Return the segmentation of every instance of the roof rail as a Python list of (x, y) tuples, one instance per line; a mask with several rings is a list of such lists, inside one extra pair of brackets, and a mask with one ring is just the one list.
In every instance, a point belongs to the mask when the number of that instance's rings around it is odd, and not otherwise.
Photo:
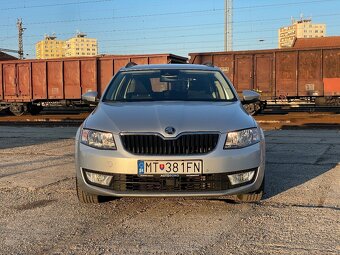
[(130, 62), (126, 64), (125, 67), (126, 68), (133, 67), (131, 66), (135, 66), (138, 65), (134, 62)]
[(206, 62), (202, 64), (209, 67), (214, 67), (213, 63), (211, 62)]

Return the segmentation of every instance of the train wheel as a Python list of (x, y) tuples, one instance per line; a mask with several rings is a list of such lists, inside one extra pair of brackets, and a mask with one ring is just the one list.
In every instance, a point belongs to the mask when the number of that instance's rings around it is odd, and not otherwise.
[(255, 109), (254, 104), (247, 104), (243, 105), (244, 109), (251, 115), (253, 115), (255, 113)]
[(256, 115), (260, 110), (261, 112), (261, 107), (260, 102), (255, 102), (257, 103), (252, 103), (243, 105), (243, 106), (247, 112), (251, 115)]
[(9, 108), (10, 112), (16, 116), (20, 116), (27, 112), (27, 105), (23, 104), (11, 104)]

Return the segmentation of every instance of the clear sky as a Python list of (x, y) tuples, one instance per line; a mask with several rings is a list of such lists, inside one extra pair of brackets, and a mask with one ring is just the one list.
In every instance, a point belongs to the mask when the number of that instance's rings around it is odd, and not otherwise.
[[(35, 43), (43, 38), (45, 34), (55, 33), (59, 39), (67, 39), (73, 36), (77, 30), (86, 33), (89, 37), (98, 39), (100, 53), (111, 54), (136, 54), (159, 53), (171, 53), (185, 56), (190, 52), (223, 51), (224, 45), (224, 0), (57, 0), (0, 0), (0, 48), (18, 49), (16, 22), (16, 18), (22, 18), (26, 29), (24, 33), (24, 51), (27, 58), (35, 58)], [(325, 23), (327, 27), (327, 36), (340, 35), (340, 0), (233, 0), (233, 50), (243, 50), (277, 48), (277, 28), (291, 24), (291, 17), (299, 18), (302, 13), (306, 19), (310, 17), (314, 23)]]

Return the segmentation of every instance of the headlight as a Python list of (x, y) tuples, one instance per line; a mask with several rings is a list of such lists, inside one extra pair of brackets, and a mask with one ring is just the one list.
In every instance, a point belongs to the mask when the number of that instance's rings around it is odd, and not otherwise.
[(252, 128), (250, 129), (246, 129), (227, 133), (227, 137), (225, 142), (224, 149), (228, 149), (241, 148), (249, 146), (259, 142), (260, 140), (260, 130), (257, 128)]
[(82, 143), (89, 146), (101, 149), (107, 149), (116, 150), (116, 145), (114, 139), (113, 134), (108, 132), (104, 132), (87, 129), (82, 129), (81, 136), (81, 143)]

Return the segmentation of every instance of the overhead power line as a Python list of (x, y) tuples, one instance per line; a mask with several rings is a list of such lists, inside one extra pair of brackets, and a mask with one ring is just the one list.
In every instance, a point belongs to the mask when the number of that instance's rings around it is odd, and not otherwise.
[(311, 0), (307, 1), (295, 2), (286, 3), (274, 4), (256, 5), (251, 6), (237, 7), (233, 9), (250, 9), (259, 8), (276, 7), (290, 6), (292, 5), (309, 4), (318, 3), (323, 2), (321, 3), (327, 2), (338, 1), (340, 0)]
[[(163, 12), (145, 14), (141, 13), (137, 13), (133, 16), (133, 12), (122, 12), (120, 16), (102, 17), (99, 13), (94, 17), (75, 19), (51, 21), (40, 21), (28, 23), (25, 22), (25, 25), (34, 26), (35, 29), (40, 28), (39, 26), (46, 26), (46, 29), (50, 29), (53, 31), (56, 29), (50, 28), (54, 25), (49, 26), (49, 24), (66, 23), (85, 22), (80, 24), (82, 26), (89, 26), (86, 28), (91, 28), (96, 31), (85, 31), (89, 34), (108, 33), (107, 35), (101, 35), (99, 41), (99, 45), (104, 45), (100, 42), (115, 42), (125, 44), (123, 45), (113, 45), (113, 47), (119, 47), (123, 48), (124, 46), (137, 47), (143, 47), (140, 45), (132, 44), (126, 45), (126, 40), (134, 40), (138, 43), (142, 43), (143, 40), (165, 39), (169, 37), (167, 36), (155, 36), (155, 32), (160, 31), (164, 31), (179, 30), (175, 37), (180, 38), (187, 38), (199, 36), (212, 36), (216, 35), (217, 40), (223, 41), (222, 33), (213, 33), (217, 30), (209, 29), (214, 27), (222, 29), (223, 22), (212, 23), (208, 24), (201, 24), (185, 25), (149, 27), (143, 28), (142, 25), (135, 24), (132, 28), (127, 25), (125, 30), (123, 26), (127, 23), (136, 23), (136, 19), (141, 19), (146, 18), (142, 21), (149, 21), (147, 18), (171, 16), (180, 15), (192, 16), (196, 15), (200, 17), (204, 15), (220, 15), (224, 9), (216, 8), (210, 9), (185, 11), (171, 12), (163, 10)], [(262, 19), (260, 16), (260, 19), (253, 19), (245, 18), (242, 20), (238, 20), (229, 22), (234, 25), (239, 25), (238, 30), (234, 34), (242, 34), (247, 33), (253, 35), (253, 33), (268, 32), (276, 31), (280, 27), (275, 28), (271, 28), (275, 22), (270, 22), (284, 20), (289, 21), (289, 17), (279, 18), (275, 17), (270, 19)], [(268, 2), (268, 4), (248, 6), (243, 6), (232, 8), (241, 11), (244, 9), (267, 8), (282, 7), (287, 6), (312, 4), (319, 3), (340, 1), (340, 0), (305, 0), (300, 2), (278, 3)], [(112, 2), (115, 0), (95, 0), (89, 1), (83, 0), (73, 0), (72, 2), (64, 3), (55, 3), (51, 4), (47, 1), (41, 4), (25, 6), (25, 2), (19, 9), (24, 9), (43, 7), (83, 4), (88, 4), (102, 2)], [(97, 31), (101, 20), (103, 24), (118, 20), (124, 24), (116, 27), (119, 29)], [(340, 13), (329, 14), (313, 15), (313, 18), (322, 17), (327, 17), (325, 19), (329, 21), (328, 17), (330, 17), (340, 16)], [(16, 38), (16, 36), (8, 36), (4, 33), (0, 32), (0, 36), (0, 41), (4, 41), (4, 39)], [(242, 24), (251, 24), (254, 23), (261, 23), (254, 25), (255, 29), (251, 29), (252, 26), (243, 29)], [(42, 34), (25, 34), (25, 37), (42, 37)], [(176, 42), (180, 44), (192, 43), (197, 44), (198, 39), (195, 42), (195, 38), (192, 38), (193, 42)], [(168, 41), (161, 44), (165, 46), (169, 45), (171, 48), (174, 43)], [(204, 34), (202, 27), (209, 27), (207, 34)], [(196, 29), (201, 29), (201, 34), (189, 34), (191, 33), (198, 30)], [(57, 35), (72, 35), (75, 33), (67, 33), (57, 33)], [(14, 25), (0, 24), (0, 26), (9, 27)], [(277, 34), (273, 37), (266, 37), (268, 39), (270, 38), (277, 39)], [(8, 10), (13, 9), (18, 9), (17, 7), (9, 7)], [(266, 45), (267, 41), (266, 42), (257, 44), (260, 45)], [(11, 35), (15, 33), (7, 32), (7, 35)], [(123, 34), (124, 37), (132, 36), (129, 38), (121, 38)], [(337, 25), (330, 25), (326, 27), (333, 27)], [(184, 32), (185, 30), (189, 30), (186, 35)], [(12, 47), (9, 43), (10, 39), (8, 42), (9, 48)], [(174, 20), (178, 17), (170, 17)], [(126, 19), (123, 23), (120, 19)], [(26, 1), (26, 3), (31, 3), (33, 2)], [(160, 42), (157, 40), (155, 45)], [(48, 11), (54, 8), (46, 9)], [(63, 25), (64, 28), (69, 25)], [(260, 36), (262, 40), (265, 37)], [(246, 40), (251, 40), (251, 38), (247, 38)], [(148, 44), (143, 46), (147, 48)], [(118, 10), (113, 7), (114, 11)], [(335, 8), (334, 12), (338, 12)], [(185, 18), (182, 16), (177, 18)], [(150, 25), (158, 23), (150, 23)], [(137, 31), (141, 31), (141, 33), (137, 33)], [(179, 32), (183, 31), (183, 35)], [(127, 32), (135, 32), (130, 34)], [(167, 35), (167, 33), (163, 33), (163, 35)], [(197, 3), (195, 6), (200, 6)], [(240, 44), (235, 45), (240, 47)], [(0, 11), (4, 10), (2, 7)], [(96, 27), (92, 26), (94, 23)], [(221, 36), (217, 38), (218, 34)], [(237, 42), (242, 41), (238, 39)], [(210, 43), (207, 41), (203, 43)], [(165, 21), (168, 18), (164, 18)], [(202, 23), (203, 19), (200, 19)], [(262, 21), (265, 24), (261, 24)], [(79, 24), (76, 24), (78, 28)], [(110, 31), (113, 34), (109, 34)], [(269, 34), (273, 36), (273, 33)], [(5, 35), (3, 38), (1, 35)], [(148, 37), (144, 35), (150, 35)], [(209, 37), (210, 40), (213, 37)], [(35, 39), (31, 39), (32, 42)], [(253, 45), (252, 43), (247, 45)], [(243, 15), (242, 17), (247, 17)], [(180, 23), (185, 24), (185, 22)], [(122, 32), (124, 33), (117, 33)]]
[[(221, 22), (217, 22), (215, 23), (205, 23), (189, 25), (166, 26), (160, 26), (140, 28), (126, 29), (119, 29), (103, 30), (89, 31), (85, 31), (89, 34), (107, 33), (114, 32), (134, 32), (150, 30), (155, 31), (172, 30), (170, 29), (177, 30), (178, 28), (182, 29), (180, 31), (188, 30), (192, 30), (194, 28), (210, 27), (213, 26), (219, 27), (225, 23)], [(270, 21), (274, 21), (287, 20), (287, 18), (276, 18), (272, 19), (264, 19), (242, 20), (237, 22), (233, 22), (234, 24), (249, 23), (265, 22), (267, 24), (271, 25)], [(278, 28), (274, 28), (269, 30), (267, 29), (258, 29), (252, 30), (238, 31), (233, 33), (255, 32), (268, 31), (277, 31)], [(340, 16), (340, 13), (334, 13), (332, 14), (328, 14), (316, 15), (313, 17), (325, 17), (325, 16), (329, 17)], [(43, 36), (40, 34), (29, 34), (24, 37), (38, 37), (36, 38)], [(67, 33), (56, 33), (57, 36), (64, 35), (74, 35), (74, 32)], [(0, 38), (5, 39), (15, 38), (18, 36), (0, 36)], [(331, 27), (334, 25), (330, 25), (326, 27)]]
[(26, 7), (25, 2), (23, 6), (10, 7), (6, 8), (1, 8), (0, 11), (12, 10), (23, 9), (38, 8), (49, 7), (64, 6), (73, 5), (86, 4), (102, 2), (111, 2), (114, 0), (94, 0), (90, 1), (81, 1), (65, 3), (44, 4), (40, 5), (33, 5), (27, 6)]
[[(196, 44), (201, 44), (212, 43), (216, 42), (224, 44), (223, 43), (223, 41), (214, 39), (216, 40), (210, 40), (200, 41), (202, 40), (196, 41), (182, 41), (181, 44), (191, 44), (189, 45)], [(110, 46), (110, 48), (114, 48), (131, 47), (145, 47), (145, 44), (126, 44), (122, 45), (114, 45)], [(177, 42), (170, 42), (166, 43), (153, 43), (152, 46), (157, 45), (162, 45), (166, 46), (171, 45), (175, 45), (179, 43)]]
[[(205, 26), (223, 24), (225, 24), (221, 22), (216, 22), (218, 23), (210, 23), (208, 24), (204, 23), (202, 24), (188, 25), (171, 26), (153, 27), (137, 28), (133, 29), (119, 29), (107, 30), (109, 33), (109, 31), (113, 32), (118, 31), (116, 32), (127, 31), (138, 31), (151, 30), (158, 29), (177, 28), (181, 28), (199, 26)], [(27, 25), (41, 25), (57, 23), (65, 23), (76, 22), (89, 21), (108, 20), (112, 20), (115, 18), (111, 17), (106, 17), (102, 18), (98, 18), (78, 19), (70, 20), (48, 21), (43, 21), (31, 23), (24, 23)], [(287, 17), (280, 17), (282, 18), (260, 19), (251, 19), (235, 21), (230, 21), (233, 23), (231, 24), (249, 23), (253, 23), (275, 21), (283, 21), (288, 20)], [(327, 14), (313, 15), (314, 18), (340, 16), (340, 13), (331, 13)], [(1, 25), (0, 23), (0, 27), (3, 26), (13, 26), (11, 25)], [(59, 33), (62, 34), (66, 34), (64, 33)], [(69, 34), (71, 33), (66, 33)]]
[[(196, 52), (201, 51), (204, 49), (208, 49), (211, 51), (224, 51), (223, 46), (223, 41), (221, 41), (215, 42), (217, 44), (213, 44), (209, 46), (206, 46), (206, 44), (202, 43), (202, 45), (197, 46), (192, 46), (191, 44), (187, 46), (179, 46), (175, 47), (173, 46), (167, 47), (165, 51), (164, 48), (154, 48), (141, 49), (131, 48), (127, 50), (125, 49), (127, 48), (121, 48), (124, 50), (120, 50), (116, 48), (112, 50), (112, 47), (103, 47), (101, 51), (102, 54), (105, 54), (106, 50), (108, 52), (113, 50), (116, 52), (126, 52), (132, 54), (130, 53), (142, 52), (140, 53), (147, 52), (152, 52), (154, 53), (155, 51), (160, 52), (160, 51), (167, 52), (183, 51), (190, 52)], [(244, 43), (240, 44), (235, 44), (238, 48), (241, 47), (254, 46), (254, 43)], [(256, 46), (266, 47), (271, 46), (273, 46), (273, 42), (268, 42), (266, 43), (260, 43)]]
[[(29, 22), (25, 25), (41, 25), (59, 23), (64, 23), (81, 22), (88, 21), (111, 20), (122, 19), (141, 18), (152, 17), (163, 16), (180, 15), (187, 14), (204, 13), (224, 11), (224, 8), (213, 8), (215, 9), (195, 10), (191, 11), (171, 12), (162, 13), (146, 14), (135, 15), (117, 16), (104, 17), (92, 18), (84, 18), (67, 20), (47, 21)], [(293, 3), (265, 5), (259, 6), (254, 6), (254, 8), (267, 6), (269, 7), (289, 5), (298, 4), (313, 3), (329, 1), (340, 1), (338, 0), (316, 0), (314, 1), (308, 1)], [(252, 22), (252, 20), (245, 20), (241, 21), (232, 21), (232, 23), (247, 22)], [(261, 21), (265, 21), (277, 20), (279, 19), (265, 19)], [(245, 8), (251, 8), (249, 7), (236, 7), (232, 9)], [(0, 26), (13, 26), (6, 24), (1, 24)], [(99, 1), (113, 1), (111, 0), (96, 0)], [(79, 3), (85, 3), (84, 1)], [(336, 15), (340, 15), (338, 12)], [(322, 16), (328, 16), (328, 14)], [(283, 18), (287, 20), (287, 17)], [(316, 15), (312, 17), (317, 17)], [(88, 2), (90, 1), (86, 1), (86, 3)]]
[[(25, 3), (21, 6), (9, 7), (5, 8), (1, 8), (0, 11), (13, 10), (22, 9), (39, 8), (48, 7), (65, 6), (72, 5), (87, 4), (103, 2), (112, 2), (115, 0), (93, 0), (89, 1), (77, 1), (65, 3), (42, 4), (36, 5), (26, 5)], [(271, 4), (260, 5), (244, 6), (233, 8), (236, 9), (252, 9), (259, 8), (274, 7), (278, 7), (295, 5), (308, 4), (330, 2), (335, 1), (339, 1), (337, 0), (308, 0), (310, 1), (291, 2), (287, 3)], [(214, 9), (217, 10), (224, 10), (222, 9)], [(115, 10), (119, 10), (121, 9), (117, 9)], [(123, 8), (126, 9), (128, 8)]]
[[(151, 37), (143, 36), (141, 37), (130, 37), (115, 39), (102, 39), (98, 42), (100, 43), (105, 42), (125, 42), (132, 39), (140, 41), (141, 40), (148, 40), (163, 39), (167, 39), (170, 37), (166, 36), (155, 36)], [(272, 32), (277, 32), (277, 28), (273, 28), (271, 29), (247, 30), (237, 31), (233, 33), (235, 34), (258, 34), (261, 32)], [(193, 34), (177, 35), (176, 38), (188, 38), (192, 37), (213, 36), (218, 36), (218, 35), (222, 36), (220, 31), (215, 33), (206, 33)], [(243, 40), (248, 40), (260, 38), (263, 39), (277, 39), (277, 37), (276, 33), (275, 34), (275, 36), (267, 36), (263, 37), (263, 36), (252, 37), (252, 38), (248, 37)], [(6, 39), (17, 38), (17, 36), (12, 36), (8, 37), (0, 37), (2, 39)], [(42, 36), (40, 35), (28, 35), (24, 37), (34, 37), (38, 38)], [(340, 27), (340, 25), (329, 25), (328, 28), (335, 27)], [(101, 32), (111, 32), (114, 30), (107, 30), (103, 31), (97, 31), (98, 33)], [(72, 35), (75, 33), (62, 33), (63, 35), (68, 34)], [(240, 42), (240, 39), (236, 40)]]

